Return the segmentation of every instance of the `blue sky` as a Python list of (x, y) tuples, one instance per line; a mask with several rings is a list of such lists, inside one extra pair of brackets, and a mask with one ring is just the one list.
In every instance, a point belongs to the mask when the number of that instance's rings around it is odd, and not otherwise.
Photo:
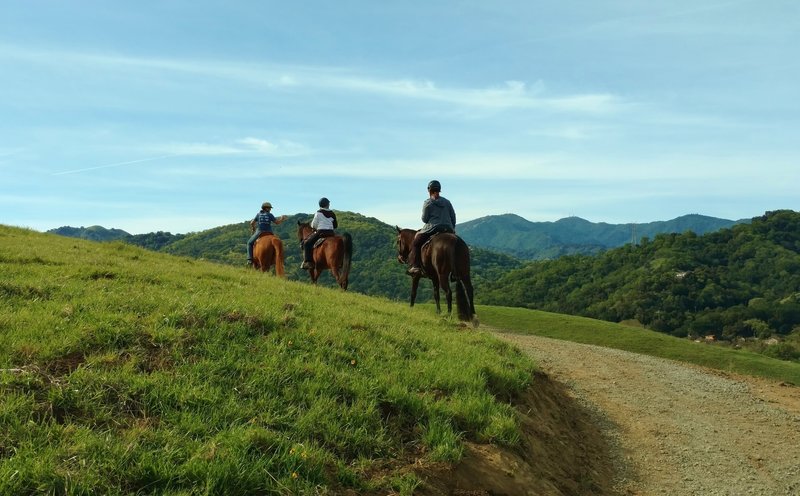
[(800, 3), (793, 0), (546, 1), (312, 1), (308, 2), (179, 0), (101, 1), (26, 0), (0, 2), (0, 223), (44, 230), (66, 225), (115, 227), (132, 233), (197, 231), (253, 218), (262, 201), (272, 201), (276, 215), (315, 211), (319, 196), (330, 197), (332, 209), (354, 211), (405, 227), (417, 227), (428, 180), (439, 179), (461, 222), (487, 215), (514, 213), (533, 221), (554, 221), (573, 214), (595, 222), (623, 223), (667, 220), (690, 212), (737, 220), (784, 208), (800, 210)]

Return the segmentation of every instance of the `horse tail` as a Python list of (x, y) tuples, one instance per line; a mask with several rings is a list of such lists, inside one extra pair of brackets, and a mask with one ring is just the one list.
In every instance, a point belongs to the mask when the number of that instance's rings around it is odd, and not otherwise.
[[(464, 321), (472, 321), (475, 313), (470, 276), (469, 257), (469, 250), (466, 244), (461, 238), (457, 238), (451, 256), (452, 269), (451, 278), (456, 282), (456, 303), (459, 320)], [(465, 262), (463, 267), (460, 267), (458, 263)]]
[(342, 235), (344, 247), (344, 251), (341, 271), (340, 276), (340, 286), (346, 290), (348, 285), (349, 271), (350, 273), (353, 248), (352, 236), (348, 233), (344, 232)]
[(276, 276), (281, 277), (285, 277), (284, 257), (284, 249), (282, 241), (276, 237), (273, 243), (275, 250), (275, 272)]

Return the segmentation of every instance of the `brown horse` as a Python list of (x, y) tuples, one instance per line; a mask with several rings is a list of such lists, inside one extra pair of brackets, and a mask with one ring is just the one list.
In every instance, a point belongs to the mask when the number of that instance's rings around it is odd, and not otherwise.
[[(275, 275), (279, 277), (285, 277), (284, 258), (285, 258), (283, 244), (279, 237), (270, 233), (263, 233), (256, 241), (253, 248), (253, 267), (258, 270), (265, 272), (269, 271), (274, 266), (275, 268)], [(255, 231), (255, 227), (251, 224), (251, 233)]]
[[(323, 270), (329, 269), (337, 282), (343, 290), (347, 289), (353, 249), (352, 238), (348, 232), (339, 235), (323, 238), (315, 246), (312, 251), (312, 267), (309, 272), (312, 281), (315, 285)], [(313, 230), (308, 222), (298, 222), (297, 235), (302, 247), (302, 242), (311, 234)]]
[[(412, 276), (412, 284), (410, 304), (414, 306), (420, 277), (426, 277), (431, 279), (433, 286), (433, 291), (437, 314), (441, 313), (439, 288), (445, 291), (448, 315), (452, 313), (452, 293), (449, 282), (456, 282), (456, 303), (459, 320), (464, 321), (472, 321), (473, 325), (477, 326), (478, 322), (475, 311), (470, 273), (470, 255), (469, 248), (463, 240), (454, 234), (448, 233), (440, 233), (435, 235), (422, 247), (420, 261), (424, 274), (417, 274)], [(397, 238), (398, 261), (406, 265), (416, 231), (411, 229), (402, 229), (396, 226)]]

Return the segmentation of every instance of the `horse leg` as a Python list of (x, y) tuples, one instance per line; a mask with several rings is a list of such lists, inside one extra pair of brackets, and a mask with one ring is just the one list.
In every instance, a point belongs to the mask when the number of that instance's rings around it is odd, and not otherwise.
[(473, 288), (470, 277), (468, 275), (462, 279), (468, 297), (471, 315), (475, 315), (476, 313), (474, 305), (474, 293)]
[(335, 260), (328, 260), (327, 262), (330, 269), (332, 275), (334, 279), (340, 286), (341, 288), (342, 284), (340, 277), (339, 268)]
[(439, 291), (440, 287), (439, 283), (435, 275), (431, 278), (433, 287), (433, 294), (435, 302), (436, 310), (436, 314), (441, 314), (440, 299), (440, 293)]
[(448, 273), (439, 273), (440, 282), (441, 286), (445, 293), (446, 298), (447, 310), (448, 315), (451, 315), (452, 311), (452, 291), (448, 279)]
[(414, 305), (417, 293), (420, 276), (415, 276), (413, 277), (412, 278), (412, 286), (411, 291), (410, 306), (413, 307)]

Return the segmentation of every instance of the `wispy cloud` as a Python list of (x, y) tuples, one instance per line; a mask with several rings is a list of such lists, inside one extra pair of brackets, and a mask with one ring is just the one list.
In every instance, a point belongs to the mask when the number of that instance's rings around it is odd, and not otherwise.
[[(259, 138), (248, 137), (236, 140), (232, 144), (218, 143), (190, 142), (184, 143), (169, 143), (137, 146), (136, 149), (158, 154), (159, 155), (79, 168), (59, 171), (51, 173), (52, 176), (57, 176), (82, 173), (105, 169), (132, 166), (139, 164), (181, 157), (223, 157), (227, 156), (266, 157), (294, 157), (309, 153), (309, 148), (297, 143), (289, 141), (282, 141), (275, 143)], [(2, 163), (2, 155), (0, 155), (0, 163)], [(203, 176), (199, 172), (197, 176)]]
[(103, 169), (113, 168), (133, 165), (146, 162), (161, 160), (178, 156), (177, 154), (169, 154), (171, 155), (166, 155), (119, 162), (112, 163), (89, 167), (61, 171), (50, 174), (56, 176), (80, 173)]
[(310, 148), (302, 144), (286, 140), (282, 140), (275, 142), (253, 137), (248, 137), (236, 141), (245, 148), (245, 151), (251, 151), (261, 155), (280, 157), (286, 157), (304, 155), (312, 152)]
[(495, 180), (499, 178), (506, 180), (593, 181), (605, 182), (617, 180), (662, 180), (673, 179), (689, 181), (719, 180), (720, 163), (725, 165), (726, 177), (741, 178), (757, 177), (759, 172), (752, 170), (752, 161), (749, 157), (669, 155), (647, 158), (624, 158), (581, 156), (554, 153), (550, 154), (501, 154), (465, 155), (455, 154), (422, 160), (370, 160), (338, 162), (328, 160), (297, 163), (286, 161), (267, 169), (255, 166), (252, 160), (238, 166), (234, 163), (223, 169), (213, 166), (183, 165), (159, 169), (158, 174), (167, 176), (227, 179), (234, 173), (237, 178), (287, 177), (292, 178), (310, 177), (391, 179), (395, 178), (426, 177), (434, 170), (439, 175), (466, 179)]
[(154, 58), (54, 50), (40, 50), (0, 44), (0, 58), (9, 58), (31, 64), (68, 67), (72, 70), (77, 66), (83, 66), (90, 74), (105, 71), (155, 71), (183, 73), (217, 79), (231, 79), (243, 84), (253, 84), (266, 88), (310, 88), (321, 91), (363, 93), (390, 98), (432, 101), (470, 108), (509, 109), (541, 109), (575, 113), (609, 113), (624, 109), (627, 103), (618, 96), (607, 93), (547, 94), (541, 81), (530, 84), (523, 81), (509, 80), (485, 88), (445, 87), (426, 79), (384, 79), (373, 77), (356, 68), (270, 64), (211, 60)]

